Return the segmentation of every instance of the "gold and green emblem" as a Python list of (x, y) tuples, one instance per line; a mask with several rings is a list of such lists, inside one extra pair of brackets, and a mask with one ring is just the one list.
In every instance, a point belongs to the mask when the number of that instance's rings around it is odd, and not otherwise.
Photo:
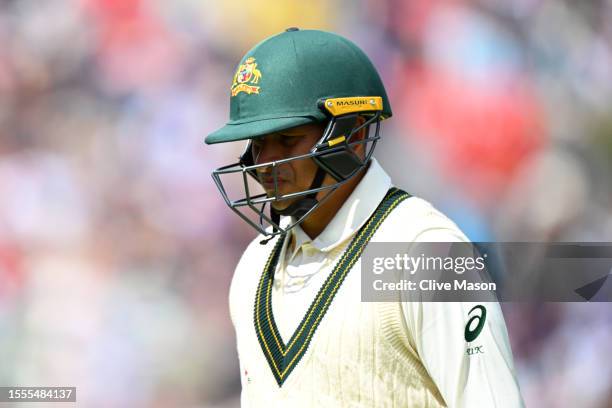
[(260, 87), (254, 85), (259, 83), (259, 79), (262, 77), (262, 73), (257, 67), (257, 63), (254, 57), (248, 57), (238, 68), (234, 76), (231, 88), (231, 96), (233, 97), (241, 92), (245, 92), (248, 94), (259, 94)]

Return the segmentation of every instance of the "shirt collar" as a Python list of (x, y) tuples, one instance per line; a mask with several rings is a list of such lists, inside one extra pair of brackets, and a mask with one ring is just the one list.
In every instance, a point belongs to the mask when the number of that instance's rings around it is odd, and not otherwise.
[(320, 235), (313, 240), (303, 231), (300, 225), (295, 226), (291, 231), (295, 244), (291, 254), (292, 258), (302, 245), (309, 243), (320, 251), (327, 252), (331, 250), (351, 236), (369, 219), (385, 196), (392, 184), (389, 176), (373, 157), (365, 175)]

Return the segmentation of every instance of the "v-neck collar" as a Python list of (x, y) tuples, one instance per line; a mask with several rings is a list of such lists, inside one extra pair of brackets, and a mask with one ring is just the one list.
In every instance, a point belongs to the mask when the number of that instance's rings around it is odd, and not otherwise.
[(314, 334), (346, 276), (360, 257), (365, 247), (376, 231), (389, 214), (400, 202), (409, 197), (407, 193), (392, 187), (370, 218), (354, 237), (326, 280), (287, 344), (283, 342), (273, 316), (271, 296), (275, 270), (281, 254), (286, 235), (279, 236), (267, 261), (258, 286), (255, 303), (254, 318), (255, 329), (263, 352), (269, 364), (277, 383), (281, 386), (306, 352)]

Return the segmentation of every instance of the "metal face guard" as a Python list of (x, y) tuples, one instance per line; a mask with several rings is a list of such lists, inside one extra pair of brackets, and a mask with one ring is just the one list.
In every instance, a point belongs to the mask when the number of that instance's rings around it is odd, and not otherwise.
[[(252, 227), (265, 236), (270, 237), (286, 233), (305, 219), (315, 210), (339, 187), (350, 179), (367, 166), (379, 138), (380, 124), (380, 112), (376, 112), (361, 125), (354, 129), (358, 114), (349, 114), (331, 118), (322, 136), (309, 153), (285, 159), (259, 164), (254, 164), (252, 159), (250, 142), (238, 162), (221, 167), (213, 171), (212, 176), (226, 204), (237, 214)], [(278, 190), (279, 176), (279, 166), (299, 160), (312, 159), (323, 171), (334, 179), (335, 183), (324, 186), (317, 186), (306, 190), (284, 194), (280, 194)], [(284, 227), (270, 215), (265, 214), (266, 205), (285, 200), (314, 195), (323, 191), (327, 193), (319, 200), (314, 200), (315, 204), (291, 223)], [(257, 169), (271, 167), (274, 184), (274, 190), (273, 194), (268, 193), (252, 194), (249, 187), (249, 176), (258, 183)], [(241, 182), (244, 192), (244, 197), (234, 200), (229, 197), (221, 177), (232, 175), (241, 177)], [(360, 144), (364, 144), (366, 148), (366, 154), (363, 160), (353, 152), (353, 147)], [(356, 141), (351, 141), (353, 135), (366, 127), (366, 138)], [(254, 212), (260, 221), (255, 222), (245, 214), (244, 210)], [(376, 125), (374, 136), (370, 137), (369, 126), (375, 122)], [(371, 146), (368, 151), (367, 144), (371, 142)]]

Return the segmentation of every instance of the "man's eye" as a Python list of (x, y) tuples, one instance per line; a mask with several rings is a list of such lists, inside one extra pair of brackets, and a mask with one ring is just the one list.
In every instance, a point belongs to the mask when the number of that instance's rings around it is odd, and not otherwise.
[(291, 147), (296, 145), (299, 141), (297, 137), (283, 137), (281, 140), (281, 144), (285, 147)]

